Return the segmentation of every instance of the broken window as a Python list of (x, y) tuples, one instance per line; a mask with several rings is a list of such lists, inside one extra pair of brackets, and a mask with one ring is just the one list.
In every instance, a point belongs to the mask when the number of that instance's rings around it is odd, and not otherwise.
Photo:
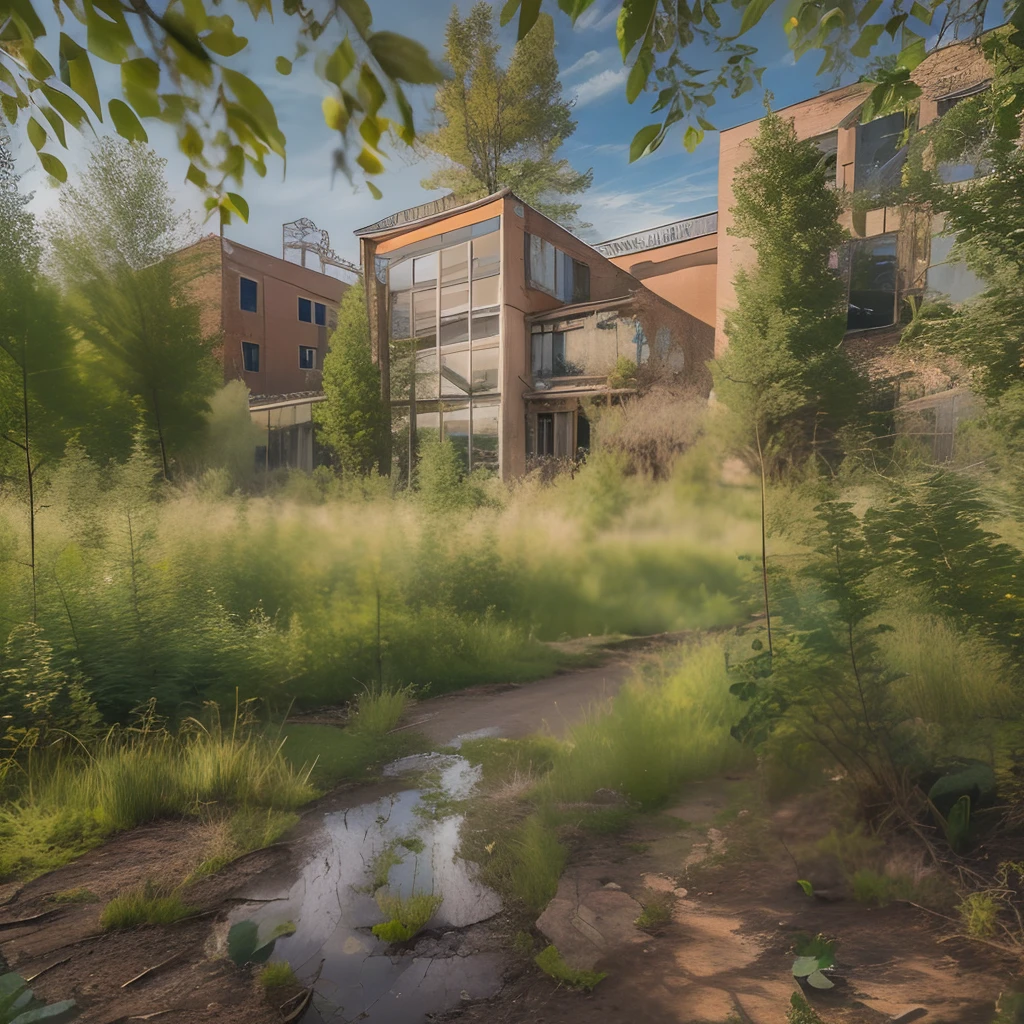
[(828, 185), (832, 186), (836, 185), (837, 170), (838, 136), (838, 132), (834, 131), (816, 137), (810, 140), (819, 150), (822, 155), (822, 165)]
[(858, 330), (889, 326), (895, 323), (897, 280), (897, 247), (895, 233), (854, 242), (850, 263), (850, 280), (847, 330)]
[(532, 373), (535, 378), (541, 379), (566, 375), (565, 344), (565, 336), (563, 332), (536, 332), (531, 335), (532, 351), (531, 355)]

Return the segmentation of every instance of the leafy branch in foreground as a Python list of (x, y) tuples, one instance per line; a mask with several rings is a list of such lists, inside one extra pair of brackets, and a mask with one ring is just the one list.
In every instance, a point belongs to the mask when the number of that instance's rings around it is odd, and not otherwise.
[[(249, 42), (215, 0), (172, 0), (161, 13), (144, 0), (57, 0), (53, 5), (62, 30), (55, 40), (31, 0), (0, 0), (0, 108), (9, 124), (22, 123), (45, 171), (62, 183), (68, 174), (54, 147), (67, 148), (67, 128), (82, 131), (107, 118), (119, 135), (130, 141), (148, 142), (144, 121), (162, 121), (175, 127), (179, 149), (191, 160), (186, 179), (207, 192), (206, 208), (227, 224), (234, 214), (247, 221), (249, 209), (243, 197), (229, 187), (242, 185), (247, 167), (264, 177), (269, 154), (285, 159), (286, 143), (274, 106), (262, 88), (234, 65), (250, 54)], [(263, 14), (291, 19), (295, 42), (291, 56), (277, 56), (274, 67), (280, 75), (290, 75), (296, 62), (309, 58), (312, 44), (324, 40), (317, 69), (326, 91), (322, 109), (327, 126), (340, 135), (334, 165), (346, 175), (353, 171), (350, 153), (364, 176), (383, 172), (381, 139), (390, 131), (408, 145), (415, 136), (413, 112), (402, 86), (439, 83), (443, 76), (421, 43), (393, 32), (372, 30), (372, 12), (366, 0), (332, 0), (324, 14), (298, 0), (284, 0), (276, 12), (274, 0), (248, 0), (232, 5), (256, 23)], [(92, 58), (120, 67), (120, 95), (102, 95)], [(385, 105), (398, 116), (385, 116)]]

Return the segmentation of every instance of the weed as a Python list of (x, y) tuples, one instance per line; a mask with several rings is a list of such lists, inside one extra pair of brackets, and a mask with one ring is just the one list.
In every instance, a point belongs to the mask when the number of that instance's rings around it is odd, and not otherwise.
[(487, 738), (462, 741), (458, 753), (470, 762), (482, 766), (484, 785), (492, 786), (515, 777), (535, 778), (541, 776), (551, 769), (562, 746), (554, 737), (534, 736), (519, 739)]
[(525, 819), (516, 836), (506, 845), (509, 861), (509, 880), (511, 891), (531, 911), (541, 911), (556, 893), (559, 880), (567, 858), (567, 851), (559, 842), (553, 830), (547, 826), (539, 814), (535, 814)]
[(290, 964), (286, 960), (267, 964), (259, 973), (259, 981), (264, 990), (298, 987), (299, 982)]
[(793, 993), (791, 997), (791, 1004), (786, 1016), (787, 1024), (824, 1024), (823, 1020), (800, 993)]
[(565, 962), (554, 945), (549, 945), (534, 958), (536, 965), (547, 975), (562, 984), (587, 991), (592, 991), (600, 981), (607, 977), (607, 973), (573, 969)]
[(171, 924), (195, 913), (197, 909), (184, 903), (179, 895), (148, 883), (142, 887), (130, 890), (108, 902), (101, 913), (100, 922), (102, 928), (107, 931), (127, 929), (146, 924)]
[(669, 894), (649, 892), (642, 902), (642, 911), (634, 923), (639, 929), (653, 932), (658, 930), (672, 920), (674, 900)]
[(397, 845), (411, 853), (416, 854), (422, 853), (425, 849), (425, 843), (419, 836), (411, 835), (397, 839)]
[(367, 891), (372, 894), (383, 887), (387, 886), (391, 869), (403, 862), (403, 858), (397, 851), (398, 842), (392, 842), (376, 853), (369, 864), (370, 881), (367, 885)]
[(996, 934), (1000, 907), (1000, 902), (995, 895), (984, 891), (968, 894), (962, 899), (957, 909), (967, 934), (975, 938), (987, 938)]
[(59, 891), (51, 894), (46, 897), (47, 901), (62, 904), (76, 904), (97, 902), (99, 898), (93, 892), (86, 888), (80, 887)]
[(525, 930), (519, 930), (515, 935), (512, 943), (514, 952), (521, 957), (529, 957), (533, 955), (535, 947), (535, 941), (533, 935), (529, 932)]
[(443, 897), (435, 894), (413, 894), (406, 897), (379, 890), (375, 897), (379, 908), (388, 920), (372, 927), (373, 934), (384, 941), (390, 943), (406, 942), (418, 934), (434, 915), (443, 901)]
[(353, 730), (363, 735), (378, 738), (383, 737), (397, 726), (414, 691), (412, 686), (394, 688), (376, 684), (365, 688), (358, 698), (356, 715), (352, 726)]
[(218, 825), (215, 839), (208, 850), (206, 858), (198, 865), (189, 877), (189, 881), (216, 873), (241, 856), (275, 843), (299, 821), (299, 815), (292, 813), (270, 809), (242, 808)]

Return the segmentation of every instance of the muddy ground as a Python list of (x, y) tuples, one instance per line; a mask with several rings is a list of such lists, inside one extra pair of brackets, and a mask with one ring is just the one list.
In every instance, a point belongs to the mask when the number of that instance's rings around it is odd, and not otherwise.
[[(607, 976), (590, 995), (559, 986), (539, 971), (506, 918), (498, 916), (480, 941), (504, 949), (505, 985), (491, 1001), (460, 1006), (442, 1019), (493, 1024), (616, 1024), (629, 1022), (782, 1024), (795, 986), (790, 971), (794, 935), (823, 933), (837, 940), (837, 988), (814, 1001), (829, 1022), (917, 1020), (949, 1024), (990, 1024), (996, 998), (1022, 966), (995, 949), (957, 939), (955, 922), (902, 903), (875, 910), (846, 899), (810, 898), (796, 882), (806, 865), (793, 862), (831, 827), (828, 803), (806, 798), (761, 812), (751, 779), (728, 779), (690, 788), (684, 800), (659, 818), (640, 817), (621, 835), (572, 834), (572, 856), (558, 896), (609, 889), (648, 903), (656, 891), (672, 916), (650, 934), (628, 927), (628, 937), (596, 962)], [(136, 829), (27, 886), (0, 886), (0, 956), (49, 1000), (75, 998), (87, 1024), (155, 1019), (170, 1024), (213, 1022), (267, 1024), (283, 1019), (249, 972), (236, 968), (224, 955), (228, 915), (250, 894), (297, 871), (308, 842), (329, 809), (373, 797), (379, 786), (330, 795), (310, 808), (286, 842), (248, 856), (187, 890), (197, 915), (180, 923), (105, 934), (99, 928), (100, 909), (109, 898), (148, 879), (187, 877), (209, 842), (202, 825), (165, 822)], [(545, 725), (559, 733), (594, 701), (610, 697), (629, 673), (629, 661), (621, 657), (608, 664), (525, 686), (444, 697), (415, 706), (406, 723), (442, 744), (461, 734), (482, 731), (523, 736)], [(87, 889), (95, 901), (67, 904), (53, 902), (54, 893)], [(451, 932), (422, 938), (439, 948), (458, 945)], [(534, 933), (534, 953), (548, 940)]]

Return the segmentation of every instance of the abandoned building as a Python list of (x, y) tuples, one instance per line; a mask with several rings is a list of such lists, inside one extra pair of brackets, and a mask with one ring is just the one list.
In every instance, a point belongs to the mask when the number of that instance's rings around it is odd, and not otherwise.
[(466, 469), (491, 468), (507, 479), (523, 474), (536, 458), (573, 457), (590, 443), (586, 401), (610, 401), (636, 389), (608, 383), (618, 368), (651, 367), (708, 392), (707, 360), (713, 355), (713, 327), (654, 293), (623, 269), (506, 190), (460, 206), (449, 198), (408, 210), (358, 231), (370, 312), (371, 342), (391, 411), (398, 452), (428, 431), (452, 439)]

